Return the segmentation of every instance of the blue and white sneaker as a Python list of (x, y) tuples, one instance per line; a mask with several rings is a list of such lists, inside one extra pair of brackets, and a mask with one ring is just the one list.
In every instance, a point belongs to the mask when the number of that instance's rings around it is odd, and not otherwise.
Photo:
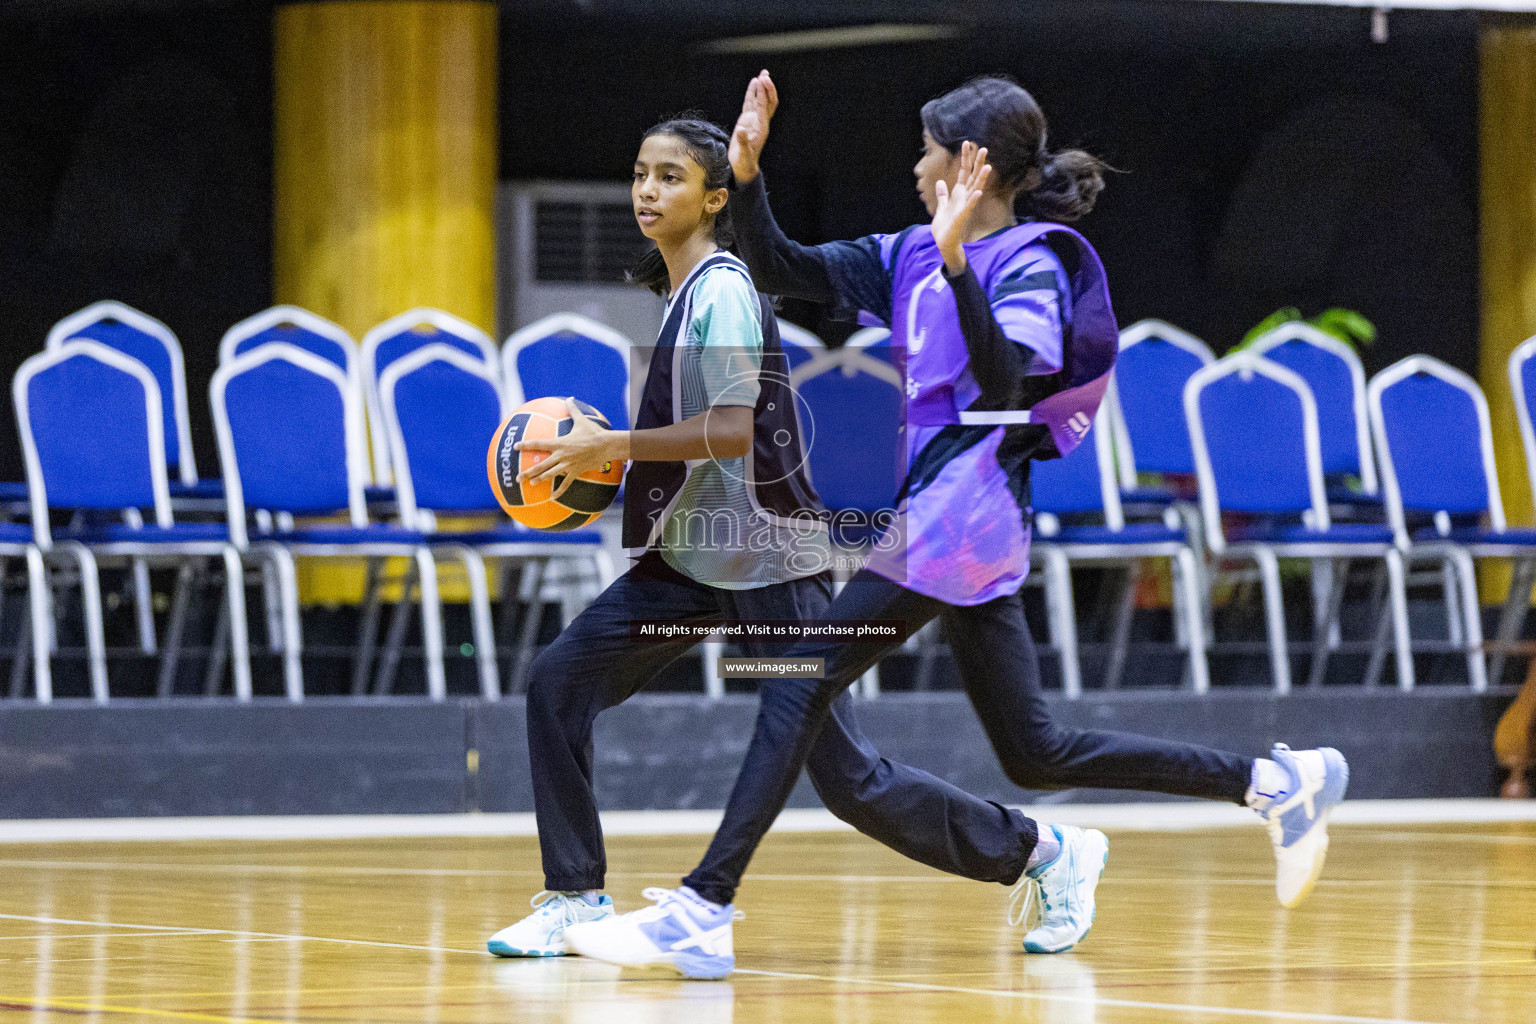
[(1292, 752), (1285, 744), (1275, 744), (1270, 757), (1289, 775), (1289, 782), (1262, 813), (1270, 833), (1277, 861), (1276, 893), (1280, 903), (1287, 908), (1297, 905), (1309, 894), (1322, 872), (1328, 847), (1327, 820), (1331, 809), (1345, 798), (1349, 774), (1347, 761), (1336, 749), (1328, 748)]
[[(1020, 925), (1032, 908), (1037, 912), (1034, 926), (1024, 935), (1023, 948), (1030, 953), (1060, 953), (1071, 949), (1088, 934), (1096, 915), (1095, 890), (1107, 863), (1107, 838), (1101, 831), (1064, 825), (1051, 825), (1062, 847), (1055, 859), (1028, 872), (1014, 889), (1009, 919), (1010, 926)], [(1036, 893), (1032, 907), (1026, 895), (1032, 883)]]
[(675, 890), (648, 887), (641, 894), (656, 905), (633, 912), (568, 927), (564, 936), (571, 950), (579, 955), (627, 967), (664, 967), (687, 978), (713, 980), (727, 976), (734, 970), (732, 923), (742, 916), (731, 904), (721, 908), (704, 900), (686, 886)]
[(536, 909), (534, 913), (493, 935), (487, 942), (488, 952), (500, 957), (542, 957), (565, 956), (569, 951), (563, 934), (570, 925), (613, 917), (616, 913), (610, 896), (601, 895), (598, 904), (589, 903), (583, 896), (547, 891), (535, 895), (529, 903)]

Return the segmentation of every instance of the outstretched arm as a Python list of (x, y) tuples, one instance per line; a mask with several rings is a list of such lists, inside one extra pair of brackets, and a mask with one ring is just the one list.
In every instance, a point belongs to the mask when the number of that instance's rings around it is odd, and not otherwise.
[(758, 288), (766, 292), (826, 303), (835, 301), (834, 289), (821, 253), (816, 248), (798, 244), (787, 238), (777, 224), (769, 206), (759, 160), (768, 135), (770, 120), (778, 104), (777, 90), (766, 69), (749, 82), (741, 114), (731, 136), (729, 155), (737, 187), (730, 207), (739, 253), (746, 263)]

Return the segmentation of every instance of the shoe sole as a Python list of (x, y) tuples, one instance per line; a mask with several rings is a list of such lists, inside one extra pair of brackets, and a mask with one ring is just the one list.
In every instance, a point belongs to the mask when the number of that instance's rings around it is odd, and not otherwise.
[[(1076, 942), (1061, 947), (1051, 948), (1026, 941), (1022, 944), (1025, 952), (1033, 954), (1048, 954), (1063, 953), (1071, 950), (1086, 939), (1096, 921), (1097, 905), (1095, 897), (1095, 905), (1090, 917), (1090, 924)], [(1100, 877), (1107, 869), (1107, 861), (1108, 851), (1107, 845), (1101, 866)]]
[(539, 958), (560, 957), (571, 955), (568, 951), (548, 949), (543, 950), (523, 949), (512, 947), (504, 943), (491, 941), (487, 943), (488, 952), (498, 957), (509, 958)]

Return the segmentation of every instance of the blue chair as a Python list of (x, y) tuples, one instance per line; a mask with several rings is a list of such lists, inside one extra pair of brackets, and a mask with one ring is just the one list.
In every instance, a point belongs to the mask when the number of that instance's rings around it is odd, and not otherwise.
[[(389, 440), (402, 520), (423, 532), (433, 551), (453, 555), (464, 565), (470, 586), (472, 623), (482, 694), (493, 701), (501, 696), (484, 556), (503, 558), (502, 597), (505, 618), (516, 600), (509, 578), (512, 565), (522, 565), (530, 603), (511, 672), (514, 691), (521, 685), (532, 656), (542, 602), (542, 581), (552, 559), (575, 559), (593, 566), (603, 587), (612, 579), (612, 567), (596, 529), (549, 534), (524, 528), (504, 518), (487, 481), (486, 445), (509, 410), (506, 405), (496, 367), (454, 346), (436, 342), (397, 358), (385, 369), (379, 383), (385, 429)], [(501, 522), (497, 528), (455, 533), (437, 533), (437, 516), (494, 516)]]
[[(1196, 372), (1184, 387), (1183, 402), (1196, 468), (1207, 543), (1215, 558), (1252, 560), (1258, 567), (1263, 592), (1272, 675), (1277, 692), (1288, 693), (1292, 682), (1277, 558), (1334, 559), (1337, 582), (1345, 579), (1350, 559), (1384, 559), (1388, 575), (1388, 600), (1395, 638), (1399, 686), (1408, 690), (1413, 684), (1402, 557), (1387, 526), (1367, 523), (1334, 524), (1326, 498), (1316, 403), (1305, 381), (1295, 372), (1249, 352), (1237, 352)], [(1336, 587), (1334, 597), (1314, 609), (1311, 684), (1321, 684), (1343, 587)], [(1377, 628), (1367, 680), (1378, 674), (1385, 652), (1383, 628)], [(1229, 528), (1223, 524), (1223, 513), (1242, 513), (1250, 522)]]
[(1125, 661), (1139, 558), (1168, 557), (1172, 562), (1175, 587), (1175, 620), (1178, 645), (1189, 650), (1189, 671), (1193, 692), (1204, 693), (1210, 688), (1204, 636), (1205, 616), (1197, 558), (1184, 526), (1170, 509), (1161, 522), (1125, 523), (1114, 460), (1110, 410), (1102, 405), (1087, 438), (1065, 458), (1036, 462), (1031, 467), (1031, 497), (1036, 526), (1032, 553), (1042, 564), (1053, 644), (1061, 656), (1064, 694), (1071, 699), (1081, 695), (1081, 675), (1076, 641), (1075, 608), (1070, 571), (1071, 564), (1123, 565), (1132, 572), (1115, 626), (1110, 663), (1105, 673), (1106, 688), (1115, 687)]
[(573, 396), (597, 408), (615, 429), (624, 429), (630, 424), (630, 362), (633, 346), (623, 335), (597, 322), (575, 314), (564, 313), (548, 316), (510, 335), (502, 349), (502, 377), (511, 409), (533, 398)]
[[(173, 398), (163, 406), (167, 466), (176, 470), (171, 485), (172, 496), (196, 507), (210, 500), (216, 508), (222, 497), (222, 486), (219, 480), (199, 481), (195, 466), (190, 433), (183, 354), (175, 334), (163, 323), (120, 302), (101, 300), (59, 321), (49, 332), (45, 348), (53, 351), (72, 339), (89, 338), (122, 352), (148, 367), (155, 376), (161, 395)], [(142, 653), (157, 654), (148, 567), (140, 560), (132, 565), (131, 580)]]
[[(290, 701), (303, 700), (301, 641), (294, 556), (360, 558), (410, 557), (419, 586), (428, 696), (439, 702), (447, 697), (442, 660), (442, 637), (435, 564), (419, 530), (369, 522), (364, 491), (369, 472), (363, 397), (341, 365), (287, 342), (268, 341), (230, 359), (212, 377), (210, 395), (228, 501), (229, 536), (240, 554), (264, 560), (276, 573), (281, 635), (273, 637), (283, 657), (285, 688)], [(371, 647), (360, 646), (354, 661), (354, 680), (366, 677)], [(385, 663), (375, 678), (375, 689), (387, 690), (395, 666)], [(402, 594), (402, 609), (409, 604), (412, 580), (408, 579)], [(332, 519), (340, 514), (345, 522), (297, 522), (301, 519)], [(254, 511), (255, 531), (248, 522), (248, 511)]]
[[(843, 347), (825, 352), (805, 362), (790, 373), (790, 385), (799, 398), (797, 407), (807, 459), (806, 469), (825, 506), (832, 511), (832, 542), (840, 547), (861, 547), (876, 537), (886, 524), (904, 473), (905, 453), (901, 450), (904, 404), (902, 375), (890, 362), (889, 331), (869, 329), (855, 333)], [(879, 692), (878, 671), (871, 668), (859, 683), (859, 694), (871, 698)]]
[[(1359, 356), (1349, 345), (1309, 324), (1291, 321), (1268, 332), (1255, 340), (1248, 350), (1294, 371), (1307, 382), (1317, 403), (1324, 474), (1331, 478), (1356, 477), (1365, 495), (1375, 496), (1379, 490), (1375, 462), (1371, 447), (1367, 411), (1365, 374)], [(1359, 496), (1343, 494), (1339, 496), (1357, 500)]]
[(823, 341), (813, 333), (783, 319), (778, 319), (778, 329), (781, 345), (791, 372), (806, 362), (825, 352), (826, 347)]
[[(1520, 561), (1536, 557), (1536, 530), (1507, 528), (1495, 465), (1488, 405), (1481, 389), (1468, 375), (1432, 357), (1419, 355), (1398, 361), (1374, 376), (1367, 389), (1372, 431), (1380, 460), (1389, 521), (1408, 561), (1437, 561), (1449, 567), (1443, 575), (1450, 648), (1465, 652), (1471, 688), (1481, 691), (1488, 685), (1482, 650), (1481, 614), (1473, 563), (1475, 557), (1505, 558)], [(1521, 389), (1516, 389), (1517, 403), (1524, 401)]]
[[(1188, 431), (1179, 402), (1188, 379), (1196, 372), (1216, 361), (1213, 353), (1200, 339), (1160, 320), (1142, 320), (1120, 333), (1110, 414), (1114, 417), (1117, 466), (1121, 489), (1129, 494), (1137, 491), (1137, 472), (1192, 474), (1196, 471)], [(1161, 503), (1167, 496), (1149, 495)]]
[(192, 446), (183, 353), (176, 336), (164, 323), (120, 302), (100, 300), (60, 320), (48, 333), (46, 349), (53, 350), (74, 339), (89, 338), (122, 352), (148, 367), (155, 377), (162, 396), (171, 396), (172, 401), (163, 408), (166, 462), (184, 488), (195, 489), (199, 482)]
[[(13, 395), (27, 468), (35, 543), (43, 553), (61, 552), (74, 558), (82, 581), (91, 689), (98, 703), (109, 698), (97, 560), (167, 558), (179, 561), (224, 559), (236, 697), (247, 701), (251, 695), (245, 627), (243, 579), (239, 563), (222, 523), (175, 524), (172, 511), (166, 462), (162, 400), (154, 374), (142, 363), (96, 340), (76, 339), (28, 359), (13, 380)], [(55, 536), (48, 517), (51, 509), (74, 510), (75, 521)], [(174, 654), (162, 661), (159, 690), (168, 696), (175, 674)], [(153, 509), (153, 523), (145, 525), (140, 509)], [(179, 635), (168, 646), (179, 651)], [(171, 630), (180, 633), (174, 616)]]
[(379, 398), (379, 379), (384, 370), (397, 359), (430, 344), (445, 344), (485, 363), (499, 379), (500, 363), (496, 345), (483, 331), (466, 321), (438, 309), (420, 307), (391, 318), (376, 326), (364, 335), (360, 348), (361, 369), (366, 401), (375, 481), (388, 482), (390, 475), (390, 449)]
[(834, 524), (843, 523), (843, 540), (865, 540), (878, 525), (866, 519), (879, 511), (892, 509), (904, 469), (904, 453), (898, 449), (902, 439), (903, 395), (901, 376), (889, 361), (888, 340), (882, 350), (880, 332), (867, 333), (861, 344), (849, 343), (808, 360), (791, 372), (790, 383), (802, 401), (802, 439), (806, 449), (808, 472), (825, 506), (835, 513), (854, 513), (845, 517), (834, 516)]
[(299, 307), (280, 304), (238, 322), (227, 330), (220, 342), (220, 365), (228, 363), (236, 357), (264, 344), (282, 342), (312, 353), (341, 368), (349, 380), (360, 380), (357, 347), (350, 335), (337, 324)]

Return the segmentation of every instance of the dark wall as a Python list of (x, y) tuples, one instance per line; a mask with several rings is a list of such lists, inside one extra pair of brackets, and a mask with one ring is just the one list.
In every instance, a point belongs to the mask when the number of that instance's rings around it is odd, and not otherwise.
[[(624, 180), (640, 131), (661, 115), (696, 105), (724, 124), (733, 121), (744, 82), (762, 65), (772, 68), (785, 96), (766, 161), (778, 215), (792, 235), (808, 242), (897, 229), (923, 216), (909, 177), (920, 137), (916, 111), (923, 101), (979, 72), (1011, 72), (1038, 96), (1051, 120), (1054, 143), (1086, 145), (1118, 167), (1097, 211), (1081, 225), (1104, 254), (1121, 323), (1158, 315), (1190, 328), (1222, 350), (1278, 305), (1299, 304), (1308, 315), (1336, 303), (1361, 310), (1383, 330), (1367, 368), (1422, 350), (1475, 370), (1477, 325), (1477, 15), (1393, 11), (1387, 44), (1370, 42), (1370, 11), (1316, 6), (1099, 0), (1019, 4), (789, 0), (771, 5), (734, 0), (533, 0), (501, 3), (501, 176)], [(223, 329), (271, 302), (271, 4), (217, 0), (0, 4), (0, 372), (6, 380), (57, 318), (97, 298), (120, 298), (170, 323), (187, 350), (196, 456), (205, 475), (217, 472), (205, 394)], [(960, 35), (941, 42), (762, 55), (706, 55), (695, 41), (739, 33), (887, 20), (935, 20), (960, 26)], [(10, 414), (0, 417), (0, 479), (22, 475)], [(847, 331), (792, 303), (785, 313), (835, 339)]]
[[(1475, 372), (1477, 327), (1477, 17), (1462, 13), (1391, 13), (1389, 42), (1373, 44), (1367, 10), (1290, 5), (1083, 2), (1074, 4), (961, 5), (946, 12), (972, 24), (959, 38), (937, 42), (774, 54), (716, 56), (701, 52), (688, 36), (729, 34), (716, 20), (625, 23), (619, 14), (551, 23), (503, 9), (502, 177), (624, 178), (641, 130), (661, 115), (696, 105), (727, 126), (735, 119), (745, 81), (761, 66), (773, 71), (783, 98), (765, 161), (778, 215), (792, 237), (808, 242), (898, 229), (924, 216), (909, 173), (921, 141), (917, 112), (922, 102), (978, 73), (1011, 73), (1039, 99), (1051, 123), (1053, 144), (1084, 144), (1120, 169), (1083, 227), (1105, 258), (1121, 323), (1155, 315), (1182, 324), (1222, 351), (1276, 307), (1297, 304), (1308, 316), (1336, 304), (1358, 309), (1378, 324), (1383, 339), (1365, 358), (1371, 371), (1411, 352), (1431, 352)], [(808, 325), (839, 336), (847, 332), (818, 320)], [(809, 320), (814, 311), (791, 305), (790, 317)]]
[[(254, 6), (207, 12), (89, 18), (0, 20), (0, 374), (7, 383), (21, 361), (42, 348), (47, 330), (57, 319), (97, 299), (119, 299), (167, 322), (185, 348), (195, 454), (202, 475), (219, 475), (206, 394), (221, 334), (229, 325), (271, 303), (271, 19), (268, 10)], [(0, 425), (0, 479), (20, 479), (24, 472), (8, 401)]]
[[(67, 700), (48, 707), (14, 702), (0, 718), (0, 819), (259, 814), (522, 812), (533, 810), (523, 701), (320, 699), (297, 705), (266, 699), (244, 707), (227, 700), (118, 701), (108, 708)], [(1177, 693), (1097, 693), (1073, 703), (1051, 698), (1053, 714), (1065, 725), (1124, 730), (1258, 755), (1282, 739), (1298, 749), (1324, 743), (1337, 746), (1351, 762), (1350, 798), (1492, 797), (1502, 779), (1487, 740), (1511, 697), (1436, 686), (1405, 694), (1388, 688), (1307, 690), (1282, 698), (1264, 689), (1223, 688), (1203, 698)], [(713, 701), (698, 695), (644, 696), (602, 714), (596, 723), (594, 785), (602, 809), (705, 809), (722, 807), (753, 731), (757, 701), (744, 695)], [(1118, 791), (1074, 790), (1053, 794), (1021, 790), (1007, 780), (963, 694), (893, 695), (858, 704), (860, 727), (884, 757), (926, 770), (983, 798), (1009, 803), (1126, 801), (1164, 798)], [(802, 775), (788, 805), (817, 807), (815, 792)]]

